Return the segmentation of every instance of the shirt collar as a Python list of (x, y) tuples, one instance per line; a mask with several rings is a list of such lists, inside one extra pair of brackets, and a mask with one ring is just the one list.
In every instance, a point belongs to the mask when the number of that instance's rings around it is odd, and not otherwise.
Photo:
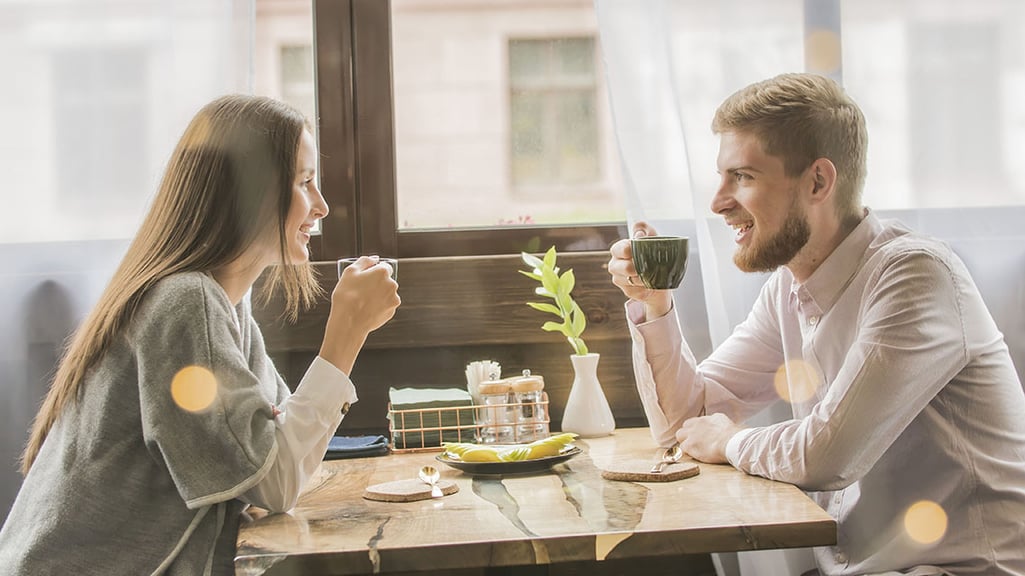
[[(829, 310), (838, 298), (844, 288), (848, 284), (862, 264), (866, 253), (874, 239), (882, 233), (884, 227), (875, 214), (866, 208), (864, 218), (858, 225), (833, 251), (802, 285), (823, 313)], [(795, 284), (791, 290), (795, 292), (801, 287)]]

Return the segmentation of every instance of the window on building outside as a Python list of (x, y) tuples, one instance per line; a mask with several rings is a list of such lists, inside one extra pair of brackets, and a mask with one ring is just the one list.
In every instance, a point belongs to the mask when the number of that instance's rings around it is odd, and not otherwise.
[(602, 69), (598, 64), (597, 23), (592, 0), (495, 2), (479, 0), (316, 0), (318, 102), (322, 157), (333, 161), (321, 164), (322, 186), (333, 209), (324, 224), (322, 257), (372, 251), (404, 257), (510, 253), (556, 244), (560, 249), (603, 250), (624, 233), (625, 211), (620, 169)]
[(302, 44), (300, 45), (285, 45), (280, 47), (280, 84), (281, 98), (299, 109), (308, 118), (312, 119), (316, 118), (316, 87), (314, 79), (314, 69), (312, 44)]
[(596, 103), (597, 95), (595, 42), (592, 38), (510, 40), (509, 45), (511, 178), (514, 187), (520, 189), (559, 187), (595, 183), (600, 179), (599, 132)]
[(410, 231), (427, 229), (486, 228), (517, 225), (554, 227), (625, 221), (625, 209), (608, 99), (598, 59), (597, 23), (592, 0), (553, 3), (530, 0), (507, 2), (432, 0), (391, 0), (390, 11), (394, 117), (397, 230)]

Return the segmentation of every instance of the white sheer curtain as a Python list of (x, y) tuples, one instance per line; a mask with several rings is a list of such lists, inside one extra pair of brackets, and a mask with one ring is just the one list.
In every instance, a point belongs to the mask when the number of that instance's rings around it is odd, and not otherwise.
[(140, 222), (173, 146), (197, 108), (221, 93), (250, 91), (254, 0), (83, 0), (76, 2), (0, 2), (0, 125), (0, 174), (0, 393), (0, 521), (5, 518), (21, 481), (16, 461), (65, 339), (96, 300)]
[[(1025, 214), (1025, 180), (1016, 177), (1025, 160), (1025, 6), (1017, 0), (995, 0), (969, 5), (957, 0), (938, 0), (928, 3), (898, 0), (595, 0), (614, 122), (622, 161), (630, 223), (646, 219), (663, 232), (693, 235), (691, 267), (675, 298), (686, 336), (699, 359), (725, 338), (747, 313), (766, 276), (741, 274), (732, 263), (733, 233), (708, 208), (718, 180), (714, 165), (718, 142), (709, 129), (717, 104), (744, 85), (788, 71), (814, 71), (840, 80), (864, 110), (870, 134), (869, 171), (864, 201), (884, 217), (898, 217), (915, 228), (947, 240), (968, 265), (1007, 340), (1020, 375), (1025, 364), (1025, 235), (1019, 223)], [(792, 575), (814, 566), (807, 551), (780, 553), (746, 553), (719, 557), (721, 571), (729, 574)], [(762, 424), (790, 417), (790, 408), (781, 402), (749, 423)]]

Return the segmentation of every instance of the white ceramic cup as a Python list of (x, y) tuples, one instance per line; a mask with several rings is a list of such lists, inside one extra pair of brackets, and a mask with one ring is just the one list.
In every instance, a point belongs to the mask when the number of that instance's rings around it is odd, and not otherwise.
[[(397, 281), (398, 265), (398, 260), (391, 258), (379, 257), (378, 261), (379, 263), (384, 262), (388, 263), (391, 267), (392, 271), (391, 278)], [(345, 258), (337, 260), (337, 273), (340, 278), (344, 269), (344, 268), (358, 260), (359, 259), (354, 257), (352, 258)]]

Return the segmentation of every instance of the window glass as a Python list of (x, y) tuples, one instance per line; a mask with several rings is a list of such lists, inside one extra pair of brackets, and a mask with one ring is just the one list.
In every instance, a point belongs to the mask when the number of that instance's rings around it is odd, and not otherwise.
[(60, 130), (56, 143), (58, 212), (69, 217), (84, 213), (102, 212), (105, 219), (131, 222), (137, 214), (139, 201), (148, 194), (142, 193), (126, 202), (125, 191), (146, 191), (152, 184), (147, 172), (148, 138), (147, 110), (151, 103), (146, 76), (148, 57), (145, 47), (125, 46), (56, 50), (52, 56), (54, 95), (52, 116)]
[(303, 112), (313, 122), (316, 117), (316, 89), (313, 50), (313, 0), (255, 0), (255, 41), (253, 65), (253, 84), (255, 93), (288, 102)]
[(933, 208), (1025, 204), (1025, 181), (1014, 177), (1022, 164), (1025, 141), (1025, 23), (1025, 13), (1019, 0), (993, 0), (979, 3), (939, 0), (930, 3), (927, 10), (911, 1), (842, 1), (844, 83), (865, 112), (870, 138), (865, 203), (877, 209)]
[(553, 186), (597, 183), (600, 179), (598, 118), (595, 103), (596, 97), (594, 40), (590, 38), (580, 39), (514, 40), (509, 43), (510, 77), (510, 126), (512, 182), (514, 188), (521, 189), (533, 186)]
[(171, 152), (188, 121), (202, 105), (220, 94), (250, 90), (252, 0), (80, 0), (57, 5), (51, 2), (0, 2), (0, 75), (6, 80), (0, 89), (0, 171), (5, 177), (0, 191), (0, 243), (70, 242), (129, 238), (136, 232)]
[(280, 85), (281, 99), (291, 104), (302, 111), (304, 115), (312, 121), (316, 118), (315, 107), (316, 90), (314, 78), (313, 52), (311, 43), (281, 46), (280, 51), (281, 58)]
[[(255, 42), (253, 58), (253, 85), (255, 94), (271, 97), (292, 104), (308, 118), (316, 131), (317, 127), (315, 70), (313, 52), (313, 0), (255, 0)], [(322, 222), (318, 220), (312, 232), (319, 233)]]
[[(956, 0), (936, 0), (925, 5), (909, 0), (835, 0), (839, 5), (839, 74), (844, 85), (865, 113), (869, 134), (868, 171), (863, 200), (870, 208), (888, 210), (1025, 204), (1025, 181), (1015, 176), (1025, 156), (1025, 11), (1021, 0), (991, 0), (971, 4)], [(815, 41), (824, 37), (806, 21), (806, 8), (829, 6), (830, 2), (804, 2), (800, 0), (731, 0), (725, 3), (673, 1), (664, 22), (672, 44), (673, 106), (658, 114), (657, 122), (671, 123), (678, 110), (687, 135), (686, 150), (671, 150), (669, 146), (651, 138), (646, 149), (633, 141), (623, 149), (646, 150), (644, 158), (632, 159), (631, 166), (651, 166), (651, 170), (633, 170), (631, 185), (652, 198), (649, 174), (667, 173), (685, 154), (694, 172), (672, 174), (682, 190), (692, 181), (697, 200), (694, 215), (710, 215), (709, 204), (719, 178), (714, 169), (719, 140), (708, 129), (716, 107), (732, 91), (772, 74), (804, 69), (805, 62), (834, 56), (831, 49), (809, 56), (808, 51), (831, 47)], [(685, 214), (685, 209), (672, 204), (677, 196), (657, 197), (659, 204), (645, 207), (644, 214)], [(641, 74), (651, 63), (631, 62)], [(625, 130), (621, 139), (642, 138)], [(654, 131), (644, 124), (643, 138)], [(664, 73), (655, 64), (653, 74)]]
[(392, 27), (398, 229), (485, 227), (508, 224), (561, 225), (623, 221), (625, 217), (620, 170), (601, 70), (593, 1), (587, 0), (554, 3), (531, 0), (508, 2), (433, 0), (392, 0)]

